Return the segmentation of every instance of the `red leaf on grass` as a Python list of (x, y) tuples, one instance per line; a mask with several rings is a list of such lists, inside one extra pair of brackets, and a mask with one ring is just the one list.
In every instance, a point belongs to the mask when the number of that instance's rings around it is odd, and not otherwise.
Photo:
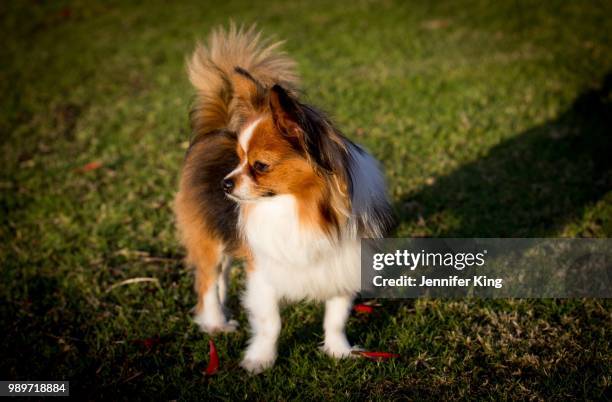
[(102, 163), (98, 161), (95, 161), (88, 163), (83, 166), (82, 166), (80, 170), (84, 172), (87, 172), (98, 169), (101, 167), (102, 167)]
[(209, 339), (209, 362), (207, 367), (205, 371), (205, 375), (210, 376), (214, 375), (218, 370), (219, 364), (219, 359), (215, 345), (212, 339)]
[(151, 349), (154, 346), (160, 342), (159, 337), (154, 337), (156, 338), (148, 338), (144, 340), (143, 339), (143, 344), (147, 349)]
[(400, 355), (398, 354), (386, 352), (368, 351), (355, 351), (354, 353), (360, 355), (369, 359), (379, 361), (391, 359), (400, 357)]
[(60, 16), (63, 18), (70, 18), (72, 15), (72, 10), (68, 7), (64, 7), (60, 12)]
[(372, 306), (363, 304), (357, 304), (353, 306), (354, 311), (355, 311), (358, 313), (368, 314), (372, 313), (374, 309)]
[(159, 336), (155, 336), (155, 337), (143, 339), (138, 339), (131, 341), (132, 343), (142, 345), (148, 350), (152, 349), (155, 346), (161, 343), (161, 339)]

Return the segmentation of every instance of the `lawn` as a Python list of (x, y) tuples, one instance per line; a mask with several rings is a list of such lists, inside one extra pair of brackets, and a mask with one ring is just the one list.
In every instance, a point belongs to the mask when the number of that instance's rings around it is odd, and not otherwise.
[[(265, 32), (286, 40), (286, 48), (299, 64), (306, 99), (330, 112), (346, 135), (367, 147), (384, 164), (398, 221), (395, 236), (608, 237), (612, 236), (612, 3), (605, 1), (422, 2), (360, 1), (330, 3), (317, 1), (267, 2), (257, 7), (246, 1), (203, 2), (4, 2), (0, 7), (0, 137), (0, 325), (0, 380), (71, 380), (71, 394), (84, 399), (372, 399), (605, 399), (612, 383), (612, 303), (608, 300), (386, 300), (373, 315), (353, 315), (348, 324), (348, 338), (365, 348), (400, 353), (399, 359), (377, 363), (363, 360), (333, 361), (320, 353), (322, 306), (307, 303), (284, 307), (278, 364), (262, 375), (249, 377), (237, 366), (248, 336), (248, 324), (238, 300), (245, 276), (237, 268), (229, 306), (242, 327), (237, 333), (214, 337), (222, 361), (218, 375), (205, 378), (209, 339), (190, 320), (194, 299), (192, 271), (182, 263), (183, 252), (175, 237), (172, 204), (180, 166), (189, 138), (188, 112), (193, 95), (185, 74), (184, 59), (213, 26), (234, 21), (258, 24)], [(129, 278), (154, 278), (153, 282), (122, 284)]]

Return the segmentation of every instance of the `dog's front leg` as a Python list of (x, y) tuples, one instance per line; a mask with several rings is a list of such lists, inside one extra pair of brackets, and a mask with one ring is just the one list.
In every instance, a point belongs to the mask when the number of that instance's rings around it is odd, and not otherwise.
[(347, 339), (345, 332), (345, 327), (350, 311), (352, 304), (353, 298), (349, 296), (338, 296), (327, 300), (325, 306), (324, 329), (325, 335), (324, 344), (322, 348), (329, 356), (336, 358), (350, 357), (352, 350), (351, 346)]
[(249, 320), (251, 327), (252, 335), (241, 366), (248, 371), (254, 374), (259, 373), (273, 365), (277, 356), (277, 341), (281, 327), (281, 323), (279, 311), (278, 298), (274, 289), (267, 281), (262, 272), (253, 269), (248, 275), (246, 292), (243, 301), (249, 315)]

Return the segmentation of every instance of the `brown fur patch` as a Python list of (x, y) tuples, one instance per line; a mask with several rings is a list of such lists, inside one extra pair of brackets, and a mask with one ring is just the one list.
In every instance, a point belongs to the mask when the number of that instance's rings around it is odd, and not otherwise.
[(207, 226), (196, 206), (193, 205), (194, 199), (184, 192), (179, 192), (175, 200), (175, 211), (177, 219), (177, 226), (179, 230), (181, 240), (187, 251), (186, 262), (187, 264), (195, 267), (195, 287), (198, 297), (196, 309), (198, 313), (202, 310), (204, 295), (211, 284), (215, 281), (219, 274), (223, 247), (223, 242), (220, 238), (215, 236)]
[(225, 197), (221, 184), (223, 177), (232, 170), (239, 159), (235, 152), (236, 138), (231, 132), (218, 131), (199, 138), (191, 146), (187, 154), (181, 176), (179, 190), (176, 197), (174, 206), (177, 226), (181, 241), (187, 252), (186, 263), (195, 266), (196, 282), (196, 289), (198, 293), (198, 312), (202, 308), (203, 295), (219, 275), (221, 261), (224, 254), (236, 257), (240, 257), (246, 254), (244, 247), (237, 231), (237, 212), (235, 203)]

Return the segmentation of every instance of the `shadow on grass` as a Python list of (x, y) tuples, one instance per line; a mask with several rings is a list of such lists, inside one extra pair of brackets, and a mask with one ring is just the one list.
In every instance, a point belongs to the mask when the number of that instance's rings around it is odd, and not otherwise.
[[(409, 232), (401, 235), (448, 237), (528, 237), (549, 236), (557, 232), (572, 219), (580, 216), (587, 205), (596, 202), (612, 189), (612, 71), (604, 77), (599, 87), (587, 90), (578, 96), (569, 108), (555, 119), (530, 129), (497, 145), (483, 158), (463, 166), (448, 175), (437, 178), (433, 185), (403, 195), (395, 205), (400, 226), (408, 225)], [(368, 318), (367, 324), (359, 322), (352, 325), (353, 339), (361, 332), (354, 327), (367, 326), (368, 331), (383, 333), (390, 324), (390, 317), (397, 316), (402, 308), (414, 309), (414, 300), (383, 300), (383, 313)], [(612, 235), (612, 227), (603, 222), (603, 232), (606, 237)], [(454, 218), (456, 225), (447, 225), (448, 215)], [(602, 234), (586, 232), (586, 236)], [(604, 217), (607, 222), (612, 221), (612, 217)], [(562, 375), (562, 370), (552, 374)]]
[[(433, 185), (404, 195), (395, 205), (400, 223), (412, 228), (422, 226), (424, 230), (410, 230), (412, 236), (431, 235), (439, 237), (467, 236), (490, 237), (534, 237), (552, 235), (573, 218), (579, 217), (586, 205), (597, 201), (612, 188), (612, 71), (605, 76), (599, 88), (587, 90), (575, 99), (572, 105), (556, 119), (530, 129), (497, 145), (483, 158), (463, 166), (448, 175), (438, 178)], [(449, 213), (457, 224), (446, 224)], [(604, 227), (604, 233), (609, 236), (612, 230)]]

